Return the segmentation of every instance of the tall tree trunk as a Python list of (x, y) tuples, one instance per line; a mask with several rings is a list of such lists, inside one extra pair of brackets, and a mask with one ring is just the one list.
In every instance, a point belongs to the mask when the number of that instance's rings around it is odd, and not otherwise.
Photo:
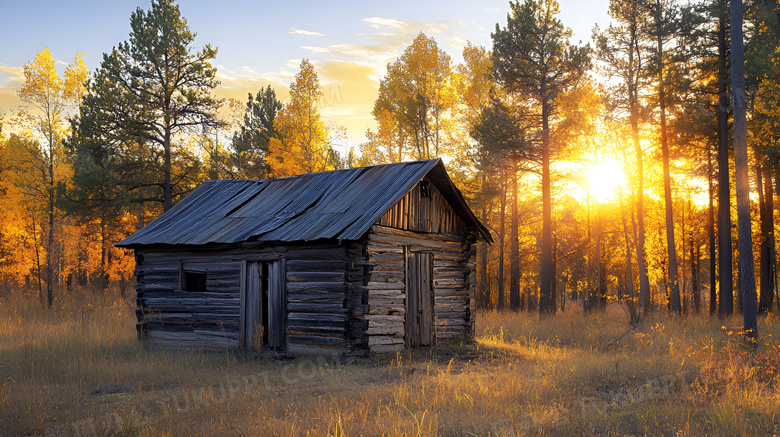
[(48, 220), (48, 225), (46, 245), (46, 273), (47, 295), (47, 306), (51, 309), (53, 302), (53, 291), (54, 269), (54, 255), (53, 251), (54, 247), (54, 198), (53, 175), (52, 176), (52, 186), (50, 187), (48, 211), (47, 210)]
[[(549, 122), (550, 102), (545, 100), (542, 104), (542, 216), (542, 245), (541, 249), (540, 286), (539, 309), (540, 313), (555, 313), (556, 309), (552, 295), (554, 278), (552, 244), (552, 215), (550, 169), (550, 143)], [(541, 94), (546, 96), (545, 89)]]
[(736, 237), (732, 243), (732, 244), (737, 245), (736, 258), (735, 260), (737, 268), (737, 277), (735, 293), (736, 297), (736, 311), (740, 314), (742, 311), (742, 302), (741, 285), (739, 281), (740, 276), (742, 267), (739, 262), (739, 247), (738, 245), (739, 241)]
[[(172, 168), (171, 153), (171, 132), (169, 127), (166, 127), (164, 134), (164, 142), (163, 146), (164, 150), (164, 170), (163, 193), (163, 211), (166, 212), (172, 207), (172, 191), (171, 172)], [(170, 122), (166, 117), (166, 126), (168, 126)]]
[(553, 233), (553, 251), (552, 274), (552, 279), (551, 302), (551, 306), (557, 309), (557, 285), (558, 287), (557, 255), (558, 251), (557, 246), (557, 234)]
[(758, 153), (754, 151), (755, 155), (755, 178), (758, 197), (759, 225), (760, 234), (758, 238), (759, 252), (759, 280), (758, 287), (759, 295), (757, 312), (762, 314), (762, 300), (764, 300), (766, 276), (765, 272), (767, 265), (768, 254), (764, 232), (766, 225), (766, 209), (764, 187), (764, 178), (762, 172), (762, 161), (765, 157), (758, 156)]
[(645, 235), (643, 193), (643, 152), (639, 141), (637, 128), (634, 141), (636, 153), (637, 177), (636, 207), (637, 237), (635, 242), (636, 246), (639, 279), (640, 291), (640, 307), (645, 311), (650, 311), (650, 291), (647, 270), (645, 246)]
[(580, 270), (575, 268), (571, 275), (571, 290), (570, 299), (573, 301), (572, 304), (576, 304), (576, 302), (580, 297), (579, 281), (580, 275), (579, 276)]
[[(649, 286), (649, 281), (646, 275), (646, 269), (644, 278), (646, 282), (646, 302), (643, 307), (642, 301), (643, 297), (641, 292), (642, 288), (642, 266), (637, 259), (638, 273), (640, 285), (639, 304), (639, 308), (645, 311), (649, 311), (652, 305)], [(634, 244), (638, 259), (640, 254), (638, 241), (639, 229), (635, 215), (636, 210), (635, 205), (631, 204), (629, 207), (631, 222), (631, 227)], [(629, 199), (634, 200), (638, 197), (631, 186)], [(628, 165), (629, 160), (626, 152), (624, 149), (623, 154), (624, 162)], [(638, 131), (633, 133), (634, 137), (635, 145), (638, 140)]]
[(758, 313), (771, 313), (773, 305), (775, 269), (774, 244), (773, 193), (771, 170), (771, 164), (766, 161), (763, 165), (759, 165), (757, 172), (760, 212), (761, 239), (760, 280), (760, 297), (758, 309)]
[(700, 287), (699, 275), (700, 257), (700, 249), (697, 243), (695, 244), (694, 232), (692, 228), (691, 233), (690, 249), (691, 269), (691, 282), (692, 302), (693, 312), (699, 315), (701, 310), (700, 299), (701, 292)]
[(590, 198), (588, 193), (586, 213), (587, 223), (587, 267), (588, 273), (587, 277), (588, 281), (587, 293), (583, 293), (583, 310), (587, 312), (591, 310), (591, 305), (593, 301), (594, 289), (594, 285), (596, 281), (594, 281), (593, 264), (594, 266), (591, 244), (592, 239), (591, 234), (590, 205)]
[(627, 84), (629, 109), (629, 116), (632, 133), (632, 139), (636, 155), (637, 177), (635, 197), (636, 219), (632, 211), (632, 225), (634, 225), (635, 242), (640, 290), (639, 295), (639, 306), (644, 311), (649, 311), (651, 304), (649, 281), (647, 271), (645, 248), (645, 236), (643, 198), (644, 181), (643, 168), (643, 153), (640, 142), (639, 133), (639, 101), (638, 97), (639, 77), (642, 68), (638, 42), (639, 38), (638, 30), (636, 25), (631, 25), (630, 30), (631, 47), (629, 51), (628, 69), (631, 74)]
[(44, 177), (46, 185), (46, 203), (47, 223), (48, 227), (46, 241), (46, 269), (47, 307), (51, 308), (53, 304), (54, 259), (54, 230), (55, 208), (55, 177), (54, 173), (55, 153), (55, 139), (54, 128), (55, 120), (53, 114), (47, 105), (46, 112), (46, 135), (48, 143), (48, 151), (44, 152), (44, 158), (45, 172)]
[(622, 192), (621, 191), (620, 202), (620, 206), (621, 218), (625, 242), (626, 276), (627, 305), (630, 317), (630, 322), (632, 325), (636, 324), (639, 320), (636, 309), (635, 293), (631, 256), (631, 246), (625, 214), (625, 211), (623, 207)]
[(497, 309), (502, 311), (505, 307), (504, 261), (505, 235), (506, 206), (507, 188), (506, 186), (507, 182), (506, 179), (503, 184), (503, 188), (500, 212), (499, 237), (499, 257), (498, 280), (498, 284)]
[(713, 173), (712, 150), (708, 146), (708, 198), (709, 202), (708, 217), (709, 254), (710, 260), (710, 296), (709, 313), (711, 316), (717, 314), (717, 291), (716, 282), (717, 278), (716, 261), (717, 257), (715, 243), (714, 194)]
[(561, 302), (561, 312), (565, 312), (566, 302), (567, 297), (566, 296), (567, 291), (568, 291), (571, 280), (570, 273), (567, 278), (567, 281), (563, 284), (563, 288), (561, 296), (562, 297)]
[(752, 248), (751, 219), (750, 211), (747, 139), (746, 104), (746, 92), (744, 84), (744, 53), (742, 29), (743, 19), (743, 9), (742, 0), (730, 0), (731, 22), (731, 76), (733, 96), (734, 146), (738, 224), (740, 273), (739, 278), (742, 300), (743, 326), (747, 340), (757, 346), (756, 292)]
[(519, 278), (520, 274), (519, 263), (518, 221), (517, 196), (518, 198), (517, 173), (517, 159), (513, 161), (512, 180), (512, 192), (513, 196), (512, 205), (511, 231), (510, 254), (510, 308), (514, 311), (520, 310), (520, 301)]
[[(488, 278), (488, 247), (487, 242), (483, 240), (480, 244), (480, 271), (481, 273), (479, 285), (480, 307), (482, 309), (490, 309), (490, 292)], [(485, 226), (488, 226), (487, 221), (484, 222)]]
[(726, 44), (726, 25), (728, 8), (726, 0), (719, 0), (719, 5), (721, 9), (718, 32), (719, 48), (719, 101), (717, 110), (718, 128), (718, 165), (719, 169), (718, 222), (719, 250), (718, 266), (720, 288), (718, 314), (722, 316), (733, 314), (733, 282), (731, 226), (730, 203), (730, 182), (728, 132), (728, 73), (727, 64), (728, 48)]
[(35, 250), (36, 266), (36, 273), (39, 296), (39, 301), (42, 307), (45, 305), (43, 288), (42, 285), (41, 264), (38, 237), (37, 227), (35, 217), (35, 213), (32, 211), (30, 211), (32, 223), (33, 242)]
[(666, 101), (664, 81), (664, 72), (662, 18), (662, 12), (660, 0), (656, 0), (657, 52), (659, 65), (658, 78), (658, 93), (660, 108), (660, 122), (663, 170), (666, 230), (667, 252), (669, 263), (670, 310), (677, 315), (682, 313), (678, 267), (675, 241), (671, 186), (670, 161), (666, 121)]
[(109, 286), (108, 261), (108, 256), (109, 254), (107, 242), (107, 230), (105, 217), (102, 216), (99, 218), (100, 222), (101, 255), (101, 288), (103, 292), (107, 291)]
[(600, 204), (596, 204), (596, 253), (595, 257), (597, 269), (597, 289), (591, 306), (600, 310), (604, 310), (606, 307), (607, 296), (606, 281), (606, 269), (605, 269), (602, 261), (603, 237), (603, 214), (600, 207)]
[[(686, 288), (687, 283), (686, 278), (686, 247), (685, 245), (686, 241), (685, 237), (686, 233), (685, 206), (683, 203), (681, 216), (682, 222), (682, 231), (681, 236), (682, 246), (681, 250), (682, 254), (682, 267), (680, 286), (682, 310), (682, 315), (687, 315), (689, 309), (687, 305), (688, 303), (688, 292)], [(670, 311), (674, 312), (672, 309), (672, 288), (669, 286), (669, 296), (670, 294), (669, 303)], [(689, 197), (688, 210), (690, 212), (690, 199)]]
[[(774, 285), (775, 283), (774, 292), (774, 301), (778, 307), (778, 313), (780, 313), (780, 292), (778, 284), (780, 283), (778, 279), (778, 269), (776, 253), (776, 248), (773, 240), (773, 254), (772, 259), (775, 260), (775, 265), (773, 266), (774, 272)], [(775, 184), (775, 193), (780, 197), (780, 159), (774, 159), (772, 165)], [(773, 201), (774, 204), (774, 198)]]
[(138, 189), (138, 200), (136, 216), (136, 231), (137, 231), (143, 228), (145, 224), (145, 220), (143, 198), (143, 188), (139, 187)]
[[(483, 239), (479, 246), (480, 260), (479, 268), (480, 274), (480, 280), (478, 284), (479, 308), (484, 309), (490, 308), (490, 298), (488, 276), (488, 249), (487, 242)], [(488, 203), (485, 199), (482, 209), (482, 222), (487, 228), (489, 225), (489, 216)], [(486, 182), (486, 175), (484, 169), (481, 173), (483, 192)]]
[[(636, 156), (636, 239), (635, 238), (637, 271), (639, 275), (639, 305), (645, 312), (650, 311), (650, 282), (647, 276), (647, 258), (645, 254), (645, 237), (644, 178), (644, 154), (639, 139), (639, 113), (638, 102), (634, 102), (631, 106), (631, 128)], [(635, 89), (633, 99), (637, 99)]]
[(768, 256), (768, 265), (769, 269), (768, 280), (770, 283), (767, 289), (767, 296), (769, 301), (767, 304), (767, 311), (771, 312), (773, 307), (774, 297), (774, 291), (776, 284), (776, 252), (774, 226), (774, 188), (772, 184), (771, 170), (772, 166), (770, 163), (765, 168), (765, 182), (764, 187), (766, 200), (767, 222), (767, 244), (769, 253)]

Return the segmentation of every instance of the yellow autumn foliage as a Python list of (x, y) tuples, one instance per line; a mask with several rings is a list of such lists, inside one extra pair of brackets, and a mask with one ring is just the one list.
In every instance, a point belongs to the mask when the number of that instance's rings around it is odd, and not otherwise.
[(328, 130), (321, 118), (318, 105), (322, 92), (314, 66), (305, 58), (301, 63), (301, 68), (290, 88), (290, 100), (277, 115), (274, 123), (280, 138), (272, 138), (269, 143), (269, 155), (268, 160), (272, 177), (282, 177), (328, 170), (334, 168), (329, 160)]

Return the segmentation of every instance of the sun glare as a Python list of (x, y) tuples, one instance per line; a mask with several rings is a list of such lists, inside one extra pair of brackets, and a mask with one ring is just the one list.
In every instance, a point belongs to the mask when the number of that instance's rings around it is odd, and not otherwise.
[(589, 187), (592, 198), (599, 202), (606, 202), (617, 196), (617, 189), (621, 186), (626, 185), (626, 177), (620, 164), (614, 161), (605, 160), (588, 168)]

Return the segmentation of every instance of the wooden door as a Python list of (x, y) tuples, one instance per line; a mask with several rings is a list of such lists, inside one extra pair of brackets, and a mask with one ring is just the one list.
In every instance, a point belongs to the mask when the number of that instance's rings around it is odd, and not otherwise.
[(406, 301), (405, 324), (405, 340), (408, 347), (429, 346), (433, 343), (434, 323), (433, 317), (434, 309), (434, 303), (432, 282), (433, 254), (408, 252), (406, 258)]
[(239, 336), (240, 346), (245, 349), (258, 348), (267, 348), (278, 349), (284, 346), (284, 327), (285, 301), (283, 277), (283, 261), (277, 260), (268, 262), (245, 262), (242, 271), (242, 281), (240, 297), (240, 329)]
[(268, 263), (267, 310), (267, 334), (266, 341), (269, 348), (274, 349), (280, 349), (284, 347), (285, 322), (286, 314), (285, 260), (283, 259)]

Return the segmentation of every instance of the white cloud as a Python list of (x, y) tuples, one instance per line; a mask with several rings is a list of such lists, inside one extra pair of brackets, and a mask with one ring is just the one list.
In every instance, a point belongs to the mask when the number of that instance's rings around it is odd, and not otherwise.
[(290, 28), (289, 34), (294, 34), (310, 36), (325, 36), (323, 33), (312, 31), (305, 30), (294, 28)]
[(449, 43), (451, 46), (460, 47), (465, 47), (467, 43), (467, 41), (459, 35), (453, 35), (448, 38), (447, 39)]
[(301, 46), (301, 48), (309, 50), (313, 52), (314, 53), (329, 53), (330, 49), (324, 47), (308, 46)]
[(0, 64), (0, 112), (8, 112), (12, 110), (21, 103), (17, 93), (22, 87), (25, 81), (23, 67), (17, 67)]
[(362, 20), (367, 23), (374, 28), (384, 27), (383, 26), (396, 28), (401, 29), (405, 27), (406, 23), (393, 19), (389, 18), (379, 17), (367, 17)]
[(21, 87), (25, 80), (24, 75), (24, 71), (22, 67), (11, 66), (0, 64), (0, 86), (11, 87)]

